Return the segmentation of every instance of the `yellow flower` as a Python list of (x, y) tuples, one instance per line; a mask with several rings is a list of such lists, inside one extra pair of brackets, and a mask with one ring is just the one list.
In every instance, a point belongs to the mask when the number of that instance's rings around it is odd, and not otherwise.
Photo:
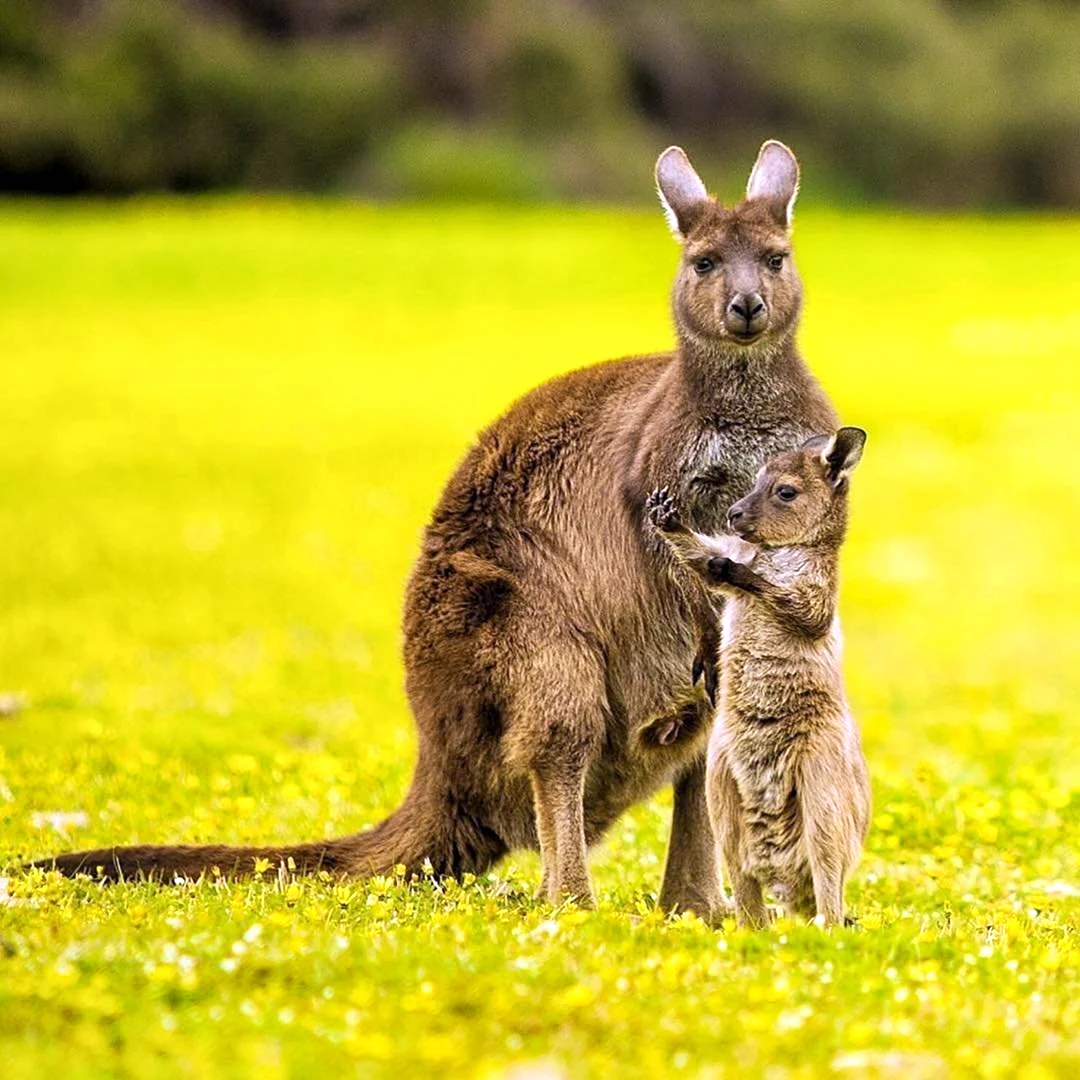
[(596, 993), (587, 983), (579, 982), (567, 988), (557, 995), (556, 1002), (564, 1008), (573, 1009), (581, 1008), (592, 1004), (596, 998)]

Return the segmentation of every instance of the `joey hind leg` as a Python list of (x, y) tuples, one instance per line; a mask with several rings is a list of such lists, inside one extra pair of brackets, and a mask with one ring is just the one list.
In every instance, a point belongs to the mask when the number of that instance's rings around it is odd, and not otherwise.
[(760, 929), (769, 925), (773, 918), (773, 913), (765, 902), (762, 888), (758, 879), (743, 872), (741, 868), (731, 872), (733, 897), (736, 919), (739, 926), (755, 929)]
[(791, 888), (790, 892), (783, 897), (782, 905), (785, 916), (796, 920), (813, 921), (818, 912), (815, 886), (812, 874), (808, 867)]
[(659, 904), (664, 911), (691, 910), (705, 920), (717, 919), (730, 912), (731, 908), (723, 892), (717, 860), (716, 844), (709, 818), (705, 786), (705, 759), (703, 755), (677, 778), (674, 785), (674, 804), (671, 832)]
[(765, 927), (772, 919), (772, 914), (765, 903), (761, 883), (745, 869), (743, 806), (734, 777), (721, 757), (717, 756), (710, 763), (707, 777), (709, 813), (719, 852), (731, 883), (734, 911), (739, 925), (755, 928)]
[(846, 871), (843, 857), (838, 849), (835, 837), (826, 837), (820, 835), (810, 839), (808, 844), (813, 891), (815, 915), (825, 926), (844, 925), (844, 900), (843, 899)]
[(811, 854), (815, 916), (826, 926), (843, 925), (845, 921), (843, 900), (844, 882), (844, 875), (841, 868), (822, 859), (820, 852)]
[(849, 763), (840, 755), (814, 753), (801, 764), (797, 781), (806, 848), (813, 891), (813, 904), (817, 918), (826, 926), (843, 925), (845, 921), (843, 896), (846, 877), (861, 847), (861, 825), (853, 810), (859, 804), (860, 792), (848, 789)]
[(826, 874), (820, 874), (820, 868), (816, 880), (812, 872), (808, 872), (805, 886), (792, 903), (786, 906), (786, 914), (810, 922), (820, 919), (821, 924), (825, 926), (841, 925), (847, 927), (858, 926), (858, 920), (845, 913), (843, 900), (846, 875), (837, 876)]

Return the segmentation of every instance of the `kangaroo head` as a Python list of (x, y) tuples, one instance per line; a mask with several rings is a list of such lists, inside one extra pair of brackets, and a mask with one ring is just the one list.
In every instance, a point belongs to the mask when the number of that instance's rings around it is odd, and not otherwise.
[(861, 458), (867, 433), (858, 427), (843, 427), (831, 436), (815, 436), (797, 449), (776, 455), (759, 471), (753, 490), (731, 506), (728, 515), (729, 527), (743, 539), (768, 547), (819, 544), (840, 546), (846, 525), (848, 477)]
[(761, 148), (749, 178), (745, 199), (729, 210), (708, 193), (683, 150), (672, 146), (661, 154), (656, 167), (657, 186), (668, 223), (682, 244), (682, 258), (672, 294), (675, 319), (680, 338), (708, 352), (751, 350), (787, 338), (795, 328), (801, 308), (802, 286), (792, 258), (790, 235), (792, 209), (798, 188), (799, 168), (793, 153), (781, 143), (770, 139)]

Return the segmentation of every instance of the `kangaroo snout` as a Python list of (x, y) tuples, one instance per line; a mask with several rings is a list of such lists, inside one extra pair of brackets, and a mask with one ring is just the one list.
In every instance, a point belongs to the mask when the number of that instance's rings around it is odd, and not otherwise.
[(736, 294), (728, 304), (725, 319), (728, 330), (737, 337), (749, 338), (757, 335), (765, 329), (768, 323), (768, 309), (761, 295), (756, 292)]

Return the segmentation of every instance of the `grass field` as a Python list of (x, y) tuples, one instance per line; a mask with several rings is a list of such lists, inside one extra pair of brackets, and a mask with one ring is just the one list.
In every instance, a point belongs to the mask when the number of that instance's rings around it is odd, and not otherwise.
[[(539, 863), (526, 854), (468, 883), (290, 881), (167, 888), (13, 876), (0, 899), (0, 1059), (4, 1078), (56, 1076), (732, 1076), (1067, 1077), (1080, 1071), (1080, 755), (1077, 750), (1080, 487), (1080, 220), (842, 216), (808, 208), (799, 215), (796, 244), (808, 294), (802, 348), (849, 421), (869, 428), (870, 444), (856, 480), (843, 595), (849, 689), (864, 730), (877, 804), (867, 853), (848, 894), (862, 927), (830, 933), (790, 924), (755, 934), (665, 918), (654, 907), (671, 804), (666, 793), (626, 816), (592, 858), (599, 910), (555, 910), (533, 899)], [(0, 720), (0, 867), (67, 848), (129, 841), (286, 840), (351, 832), (387, 813), (407, 786), (414, 746), (399, 657), (400, 597), (427, 513), (473, 434), (524, 390), (559, 370), (669, 344), (666, 292), (676, 253), (658, 212), (403, 208), (229, 201), (104, 207), (0, 205), (0, 691), (26, 694), (26, 708)]]

